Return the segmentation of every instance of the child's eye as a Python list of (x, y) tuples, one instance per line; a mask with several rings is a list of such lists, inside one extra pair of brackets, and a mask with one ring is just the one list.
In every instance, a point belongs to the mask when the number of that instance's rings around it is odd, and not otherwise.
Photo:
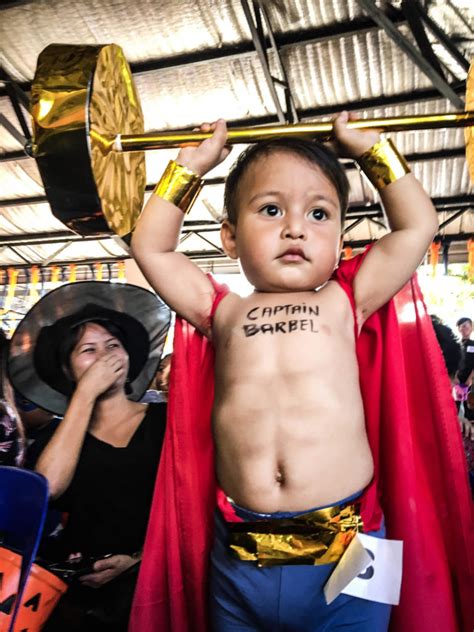
[(82, 353), (94, 352), (94, 348), (90, 347), (91, 348), (84, 348), (82, 349)]
[(321, 221), (327, 219), (328, 215), (326, 211), (320, 208), (315, 208), (317, 209), (312, 209), (309, 214), (311, 219), (313, 219), (317, 221)]
[(260, 209), (260, 213), (266, 216), (271, 217), (276, 217), (281, 215), (282, 213), (281, 209), (275, 205), (271, 204), (268, 204)]
[(118, 343), (114, 342), (115, 343), (110, 343), (108, 344), (108, 348), (117, 348), (119, 346)]

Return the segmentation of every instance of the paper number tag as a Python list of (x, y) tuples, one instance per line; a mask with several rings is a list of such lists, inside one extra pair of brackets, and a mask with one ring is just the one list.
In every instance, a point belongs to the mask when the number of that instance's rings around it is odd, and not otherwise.
[(341, 593), (373, 601), (394, 605), (398, 605), (401, 587), (403, 542), (396, 540), (389, 540), (358, 533), (344, 554), (324, 587), (326, 602), (330, 603)]
[(343, 589), (341, 593), (369, 600), (394, 605), (399, 605), (402, 573), (403, 542), (398, 540), (388, 540), (362, 534), (358, 534), (361, 542), (372, 560), (365, 570), (354, 579)]

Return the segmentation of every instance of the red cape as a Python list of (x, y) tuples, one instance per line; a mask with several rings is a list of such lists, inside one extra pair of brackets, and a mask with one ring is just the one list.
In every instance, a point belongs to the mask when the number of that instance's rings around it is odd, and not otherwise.
[[(465, 461), (455, 408), (442, 356), (416, 280), (414, 278), (396, 297), (367, 320), (356, 343), (369, 442), (373, 453), (375, 470), (374, 481), (365, 494), (362, 509), (366, 531), (377, 527), (384, 511), (388, 537), (404, 540), (404, 566), (400, 606), (393, 608), (390, 630), (400, 632), (472, 632), (474, 624), (472, 512)], [(174, 345), (167, 429), (130, 624), (129, 632), (208, 632), (207, 609), (207, 577), (209, 554), (213, 536), (213, 513), (216, 503), (216, 487), (210, 418), (213, 399), (213, 377), (214, 353), (211, 344), (188, 324), (177, 318)], [(353, 278), (364, 255), (342, 263), (335, 277), (353, 302), (351, 288)], [(214, 309), (228, 290), (218, 287)]]

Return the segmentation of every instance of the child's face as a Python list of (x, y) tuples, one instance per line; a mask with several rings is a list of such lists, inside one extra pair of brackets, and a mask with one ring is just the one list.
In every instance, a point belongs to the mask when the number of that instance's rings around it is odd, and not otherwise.
[(233, 258), (239, 258), (245, 275), (257, 290), (269, 292), (288, 292), (313, 290), (322, 285), (329, 279), (339, 260), (341, 244), (341, 214), (339, 200), (335, 188), (318, 167), (294, 154), (283, 151), (260, 157), (248, 168), (239, 184), (237, 205), (238, 209), (238, 218), (236, 227), (224, 221), (221, 233), (222, 241), (227, 254)]

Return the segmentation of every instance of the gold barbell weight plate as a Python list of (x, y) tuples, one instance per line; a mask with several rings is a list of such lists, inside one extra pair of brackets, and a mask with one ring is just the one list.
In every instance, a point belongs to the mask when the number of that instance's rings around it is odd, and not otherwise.
[(144, 125), (142, 111), (129, 66), (120, 47), (116, 45), (88, 46), (54, 44), (49, 46), (40, 54), (31, 94), (31, 110), (33, 121), (33, 153), (36, 158), (53, 214), (70, 228), (84, 236), (114, 232), (123, 238), (131, 233), (143, 206), (146, 177), (144, 152), (112, 152), (112, 144), (118, 132), (125, 134), (144, 134)]

